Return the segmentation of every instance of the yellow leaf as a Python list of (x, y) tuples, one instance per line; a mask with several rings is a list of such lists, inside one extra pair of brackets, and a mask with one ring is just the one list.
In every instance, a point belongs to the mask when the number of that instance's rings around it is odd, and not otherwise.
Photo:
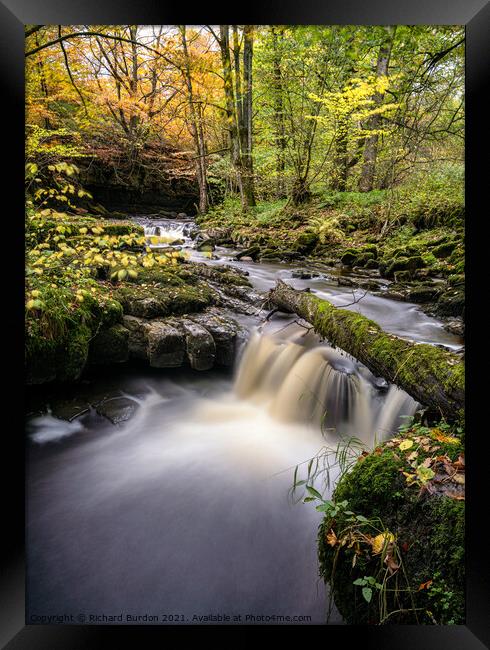
[(372, 544), (373, 554), (380, 554), (384, 547), (388, 545), (389, 543), (394, 542), (395, 538), (393, 534), (389, 532), (385, 532), (378, 535), (372, 540)]
[(403, 451), (410, 449), (413, 445), (414, 444), (413, 440), (408, 439), (403, 441), (402, 441), (399, 446), (399, 448), (402, 452)]

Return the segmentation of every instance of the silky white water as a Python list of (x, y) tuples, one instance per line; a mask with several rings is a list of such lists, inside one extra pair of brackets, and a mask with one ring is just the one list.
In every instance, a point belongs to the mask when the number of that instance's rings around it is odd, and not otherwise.
[[(326, 589), (318, 577), (316, 538), (320, 516), (311, 504), (294, 503), (290, 496), (294, 468), (299, 465), (298, 480), (305, 476), (307, 463), (326, 443), (335, 446), (340, 434), (355, 433), (369, 444), (380, 413), (383, 426), (391, 428), (399, 415), (413, 412), (416, 403), (398, 398), (399, 391), (381, 393), (352, 360), (304, 335), (295, 325), (280, 333), (254, 333), (240, 361), (234, 386), (225, 379), (206, 378), (153, 379), (133, 418), (118, 428), (103, 425), (91, 415), (77, 420), (78, 430), (70, 431), (74, 423), (52, 428), (53, 436), (45, 436), (54, 418), (50, 415), (32, 422), (34, 446), (31, 451), (28, 486), (28, 617), (57, 615), (60, 611), (73, 616), (104, 613), (128, 616), (157, 616), (144, 622), (162, 622), (159, 615), (177, 615), (174, 623), (198, 622), (194, 617), (217, 615), (236, 617), (266, 617), (259, 622), (288, 622), (284, 617), (306, 616), (302, 622), (325, 623)], [(332, 411), (322, 421), (320, 403)]]
[[(327, 593), (318, 575), (316, 536), (321, 517), (312, 504), (302, 504), (300, 492), (291, 497), (294, 469), (299, 465), (298, 480), (306, 477), (307, 462), (326, 446), (332, 448), (354, 435), (368, 447), (395, 432), (405, 416), (413, 415), (419, 406), (407, 394), (372, 374), (348, 354), (321, 343), (312, 331), (286, 316), (254, 328), (232, 376), (215, 370), (199, 373), (180, 368), (161, 371), (132, 370), (129, 380), (119, 369), (110, 384), (136, 401), (137, 411), (129, 421), (115, 427), (92, 410), (70, 423), (46, 414), (29, 422), (27, 494), (27, 613), (29, 622), (42, 622), (42, 617), (66, 614), (72, 623), (111, 623), (110, 616), (119, 623), (162, 623), (203, 623), (221, 615), (221, 622), (252, 623), (326, 623)], [(387, 330), (415, 340), (458, 345), (438, 324), (409, 305), (368, 295), (354, 307), (374, 319)], [(147, 236), (162, 238), (151, 246), (168, 246), (172, 239), (184, 239), (183, 249), (191, 250), (185, 222), (144, 223)], [(291, 270), (284, 265), (242, 263), (255, 289), (266, 289)], [(353, 299), (348, 289), (334, 288), (322, 278), (292, 283), (299, 287), (309, 286), (332, 301)], [(336, 480), (334, 468), (328, 489), (319, 479), (314, 485), (328, 497)], [(92, 382), (95, 395), (104, 390), (102, 380)], [(335, 608), (330, 623), (341, 622)], [(215, 263), (236, 263), (225, 257)]]

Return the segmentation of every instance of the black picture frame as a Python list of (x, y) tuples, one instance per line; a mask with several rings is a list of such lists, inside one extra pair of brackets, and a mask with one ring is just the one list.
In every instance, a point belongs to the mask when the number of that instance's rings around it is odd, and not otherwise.
[[(234, 7), (233, 16), (203, 3), (197, 9), (147, 0), (132, 3), (128, 0), (87, 0), (69, 3), (58, 0), (0, 0), (0, 78), (3, 89), (1, 103), (8, 113), (2, 124), (3, 157), (8, 163), (2, 177), (2, 201), (11, 200), (8, 221), (8, 248), (15, 253), (8, 267), (8, 296), (4, 316), (9, 326), (5, 347), (10, 356), (3, 369), (9, 384), (4, 404), (11, 418), (4, 414), (3, 443), (3, 525), (0, 585), (0, 645), (11, 650), (29, 649), (70, 650), (115, 646), (116, 635), (135, 647), (148, 648), (167, 641), (171, 632), (183, 639), (189, 628), (160, 626), (59, 626), (25, 625), (24, 516), (24, 443), (22, 398), (23, 339), (18, 334), (23, 328), (23, 221), (20, 216), (23, 212), (24, 70), (24, 24), (217, 24), (221, 22), (262, 24), (466, 24), (466, 80), (467, 94), (466, 197), (468, 219), (467, 278), (468, 300), (466, 365), (469, 370), (467, 396), (467, 524), (466, 535), (467, 613), (465, 626), (391, 626), (356, 628), (352, 626), (329, 626), (323, 642), (348, 648), (360, 633), (362, 647), (420, 650), (479, 650), (490, 646), (490, 590), (485, 561), (487, 541), (482, 527), (488, 507), (485, 495), (485, 477), (489, 469), (484, 447), (488, 434), (477, 422), (478, 411), (485, 415), (485, 402), (476, 398), (477, 389), (484, 377), (483, 359), (477, 347), (479, 312), (484, 291), (476, 286), (486, 259), (482, 242), (489, 241), (483, 229), (488, 218), (484, 200), (487, 185), (486, 141), (488, 116), (484, 97), (490, 68), (490, 4), (483, 0), (346, 0), (334, 2), (330, 0), (284, 0), (253, 7), (248, 4)], [(246, 638), (251, 631), (264, 632), (263, 626), (222, 628), (221, 638), (231, 632)], [(212, 626), (195, 626), (202, 641), (218, 628)], [(274, 632), (293, 633), (293, 626), (276, 626)], [(302, 639), (313, 627), (296, 626)], [(12, 144), (6, 144), (8, 134)]]

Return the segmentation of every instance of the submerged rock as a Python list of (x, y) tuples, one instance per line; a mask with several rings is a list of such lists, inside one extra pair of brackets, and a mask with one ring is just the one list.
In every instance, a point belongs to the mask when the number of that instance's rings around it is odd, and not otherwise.
[(108, 419), (113, 424), (119, 424), (128, 420), (133, 416), (138, 407), (136, 401), (122, 396), (120, 397), (114, 397), (104, 400), (95, 407), (98, 414)]
[(305, 269), (297, 269), (299, 270), (295, 270), (291, 273), (292, 278), (305, 279), (311, 279), (320, 276), (318, 272)]

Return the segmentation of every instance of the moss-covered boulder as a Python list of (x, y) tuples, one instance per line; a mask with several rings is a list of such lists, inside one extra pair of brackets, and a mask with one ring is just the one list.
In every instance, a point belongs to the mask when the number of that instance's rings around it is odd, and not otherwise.
[(355, 249), (348, 249), (344, 251), (344, 252), (340, 257), (340, 261), (344, 264), (349, 266), (353, 266), (355, 263), (359, 255), (359, 251)]
[(454, 241), (449, 241), (439, 244), (441, 245), (436, 246), (431, 249), (431, 253), (437, 258), (442, 258), (449, 257), (458, 244)]
[(125, 284), (120, 286), (114, 291), (114, 295), (121, 304), (125, 314), (145, 318), (163, 317), (201, 311), (215, 301), (215, 294), (206, 282), (196, 281), (194, 285), (186, 284), (166, 286), (164, 282), (149, 284)]
[(447, 277), (447, 281), (448, 283), (451, 287), (462, 286), (465, 284), (465, 275), (461, 273), (457, 273), (455, 274), (451, 274)]
[(416, 255), (411, 257), (399, 257), (393, 260), (385, 266), (383, 266), (383, 275), (388, 278), (394, 277), (394, 273), (397, 271), (408, 271), (413, 274), (416, 269), (422, 268), (427, 265), (423, 258), (419, 255)]
[(337, 607), (348, 624), (400, 623), (405, 624), (464, 624), (464, 455), (461, 441), (443, 426), (434, 428), (416, 427), (379, 446), (371, 453), (361, 455), (353, 468), (342, 476), (334, 492), (331, 504), (324, 507), (326, 515), (319, 529), (318, 543), (321, 576), (329, 583)]
[(89, 359), (90, 363), (102, 365), (126, 362), (129, 358), (129, 331), (121, 324), (115, 324), (98, 332), (91, 342), (89, 353)]
[(434, 313), (438, 316), (464, 316), (465, 304), (465, 292), (463, 287), (455, 287), (455, 288), (445, 292), (441, 295), (434, 307)]
[(413, 287), (408, 291), (407, 298), (408, 302), (413, 302), (419, 304), (427, 303), (436, 301), (441, 292), (440, 288), (436, 286), (432, 285), (419, 285)]
[(319, 240), (317, 233), (314, 232), (304, 231), (297, 238), (294, 243), (294, 248), (300, 253), (305, 255), (311, 253), (317, 244)]

